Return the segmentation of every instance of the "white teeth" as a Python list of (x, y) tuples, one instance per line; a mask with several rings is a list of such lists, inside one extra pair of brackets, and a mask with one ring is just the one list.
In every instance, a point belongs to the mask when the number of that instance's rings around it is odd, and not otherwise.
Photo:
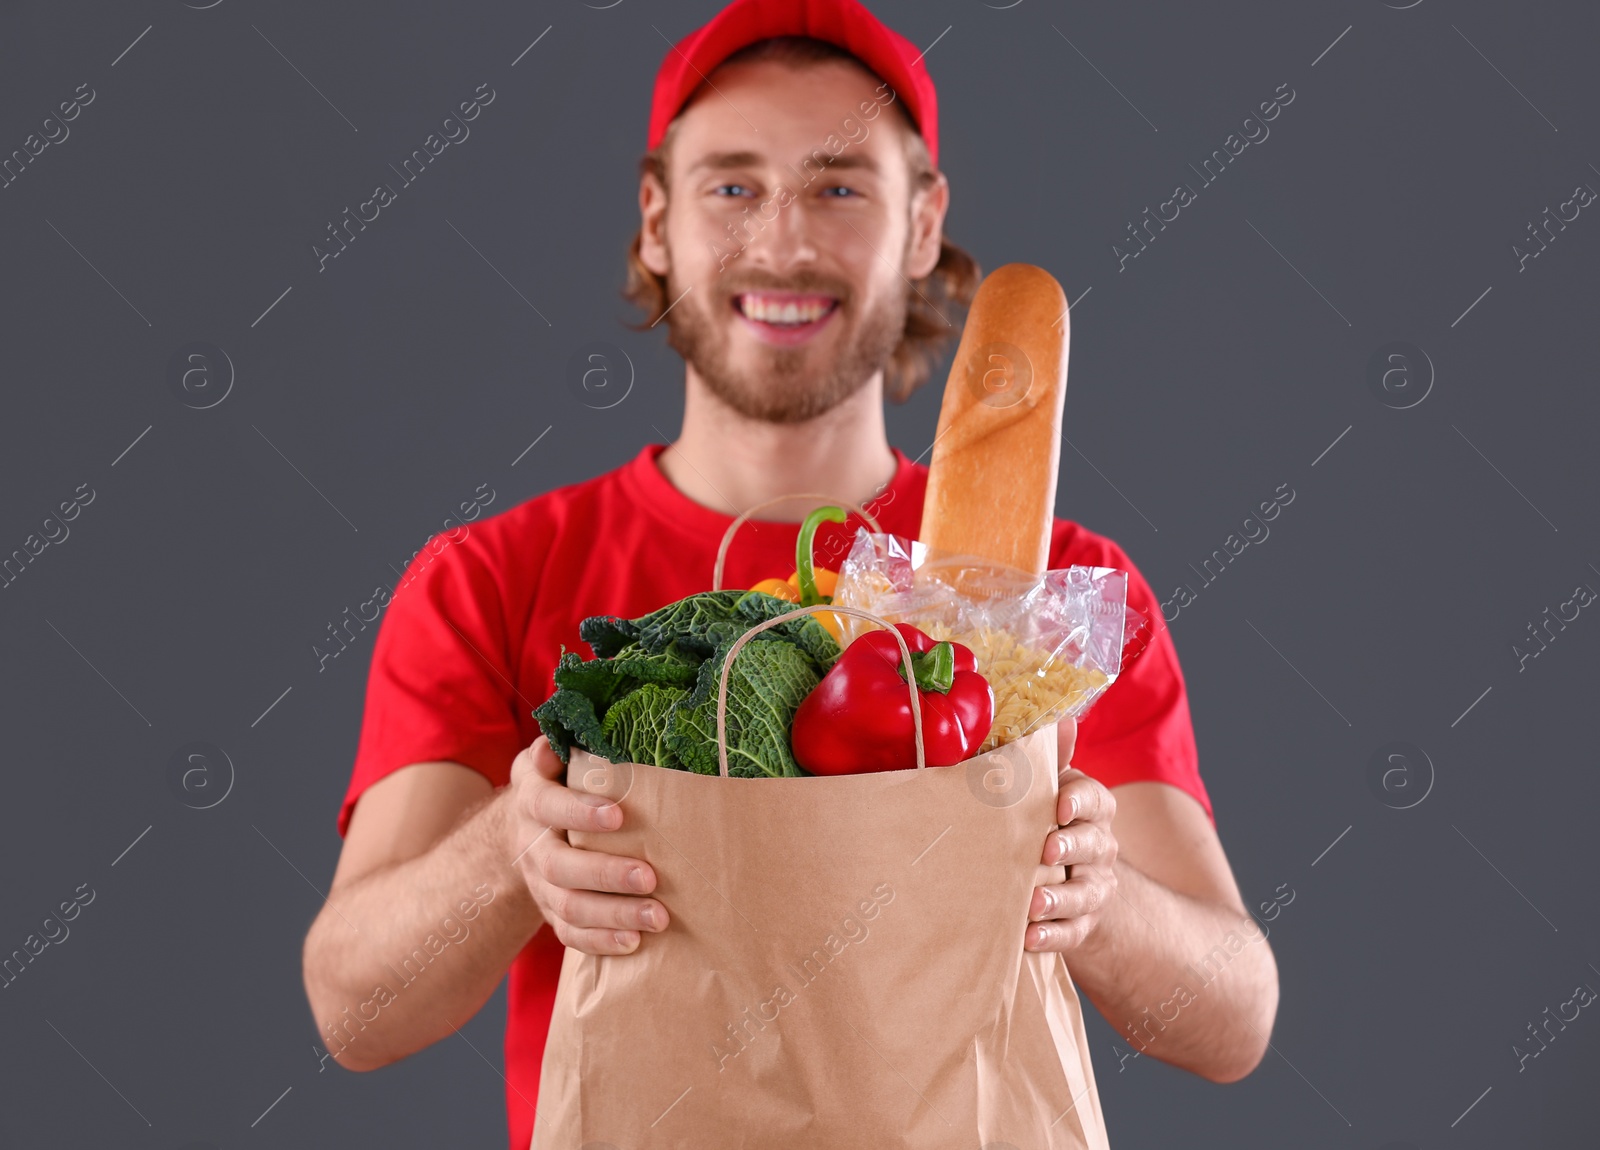
[(832, 305), (827, 303), (809, 303), (802, 306), (793, 302), (781, 303), (752, 295), (742, 295), (739, 300), (742, 313), (752, 319), (773, 324), (797, 325), (816, 321), (830, 311)]

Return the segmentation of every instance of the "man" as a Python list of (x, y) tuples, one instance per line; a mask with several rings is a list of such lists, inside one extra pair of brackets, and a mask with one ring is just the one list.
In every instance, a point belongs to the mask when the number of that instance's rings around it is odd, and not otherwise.
[[(570, 847), (565, 831), (616, 829), (626, 812), (564, 788), (560, 764), (528, 713), (547, 696), (561, 647), (581, 649), (577, 622), (592, 613), (633, 617), (708, 586), (718, 541), (737, 512), (792, 492), (821, 492), (867, 505), (888, 532), (916, 536), (927, 470), (887, 443), (882, 404), (925, 381), (938, 344), (956, 333), (946, 314), (971, 299), (977, 268), (941, 234), (950, 188), (938, 169), (935, 92), (916, 47), (882, 26), (855, 0), (738, 0), (668, 53), (657, 84), (628, 289), (686, 360), (683, 432), (671, 446), (650, 445), (619, 470), (540, 496), (477, 524), (454, 545), (418, 554), (376, 640), (356, 770), (338, 823), (345, 840), (328, 900), (304, 943), (308, 998), (330, 1053), (351, 1070), (383, 1067), (464, 1025), (510, 970), (505, 1076), (513, 1148), (530, 1139), (542, 1052), (564, 947), (626, 955), (647, 931), (671, 930), (671, 908), (650, 897), (657, 878), (645, 862)], [(1067, 883), (1034, 889), (1025, 946), (1068, 952), (1073, 979), (1132, 1047), (1221, 1083), (1246, 1076), (1262, 1058), (1277, 1006), (1276, 964), (1241, 901), (1200, 780), (1183, 676), (1148, 585), (1118, 545), (1072, 522), (1056, 520), (1050, 566), (1103, 565), (1128, 570), (1130, 603), (1151, 621), (1118, 682), (1081, 723), (1060, 724), (1062, 776), (1057, 830), (1042, 845), (1041, 862), (1069, 866)], [(815, 500), (787, 504), (788, 519), (751, 522), (730, 550), (726, 585), (742, 587), (791, 568), (797, 519)], [(836, 559), (848, 536), (835, 527), (821, 547)]]

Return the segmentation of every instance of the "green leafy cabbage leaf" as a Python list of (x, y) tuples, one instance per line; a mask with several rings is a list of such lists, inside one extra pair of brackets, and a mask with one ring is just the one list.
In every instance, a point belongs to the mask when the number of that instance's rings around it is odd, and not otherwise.
[[(822, 679), (817, 665), (802, 649), (781, 639), (768, 640), (768, 631), (746, 645), (734, 662), (728, 687), (726, 727), (730, 777), (783, 777), (803, 774), (790, 749), (789, 733), (795, 710)], [(668, 744), (687, 769), (702, 774), (720, 773), (716, 725), (717, 696), (729, 642), (701, 666), (695, 690), (675, 707), (667, 737)]]
[(610, 706), (602, 723), (602, 733), (622, 757), (617, 760), (674, 768), (681, 766), (668, 742), (669, 721), (677, 703), (691, 693), (687, 689), (655, 683), (645, 683)]
[(581, 691), (560, 687), (532, 713), (562, 762), (570, 762), (570, 749), (575, 745), (615, 762), (623, 761), (604, 735), (601, 721), (593, 701)]
[[(564, 651), (554, 674), (555, 693), (532, 712), (564, 764), (575, 745), (614, 762), (625, 761), (718, 774), (715, 714), (717, 684), (728, 649), (750, 628), (793, 609), (793, 604), (761, 592), (727, 590), (690, 596), (635, 620), (598, 615), (582, 620), (578, 632), (598, 657), (588, 660)], [(744, 777), (801, 775), (789, 747), (789, 731), (795, 710), (840, 655), (838, 643), (812, 616), (787, 621), (760, 634), (742, 649), (730, 679), (727, 730), (731, 774)]]
[(676, 643), (669, 643), (662, 651), (649, 652), (641, 644), (635, 643), (622, 649), (612, 658), (604, 661), (610, 666), (614, 674), (645, 683), (663, 684), (687, 688), (694, 684), (702, 659), (680, 649)]
[(608, 659), (637, 638), (637, 630), (633, 622), (610, 616), (592, 616), (581, 621), (579, 630), (580, 636), (591, 648), (597, 657)]

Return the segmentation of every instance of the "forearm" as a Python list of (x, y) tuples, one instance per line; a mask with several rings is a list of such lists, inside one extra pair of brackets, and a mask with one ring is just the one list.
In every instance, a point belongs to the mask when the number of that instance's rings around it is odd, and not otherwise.
[(1080, 946), (1066, 953), (1069, 969), (1077, 984), (1132, 1048), (1221, 1083), (1235, 1081), (1253, 1070), (1264, 1054), (1279, 1000), (1276, 962), (1260, 925), (1249, 915), (1176, 892), (1119, 859), (1116, 863), (1117, 893), (1104, 908), (1099, 926)]
[(423, 854), (366, 875), (334, 890), (308, 933), (302, 957), (306, 990), (325, 1046), (340, 1064), (359, 1071), (381, 1067), (447, 1036), (473, 1016), (491, 994), (513, 959), (543, 921), (509, 854), (507, 829), (510, 792), (502, 789)]

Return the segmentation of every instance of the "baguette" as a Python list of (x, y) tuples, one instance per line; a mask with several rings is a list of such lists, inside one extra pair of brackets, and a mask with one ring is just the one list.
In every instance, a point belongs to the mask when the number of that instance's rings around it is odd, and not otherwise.
[(1058, 283), (1045, 269), (1014, 262), (993, 270), (982, 282), (970, 309), (946, 384), (930, 467), (919, 538), (930, 547), (950, 553), (971, 555), (1036, 574), (1047, 569), (1054, 514), (1069, 344), (1066, 296)]

